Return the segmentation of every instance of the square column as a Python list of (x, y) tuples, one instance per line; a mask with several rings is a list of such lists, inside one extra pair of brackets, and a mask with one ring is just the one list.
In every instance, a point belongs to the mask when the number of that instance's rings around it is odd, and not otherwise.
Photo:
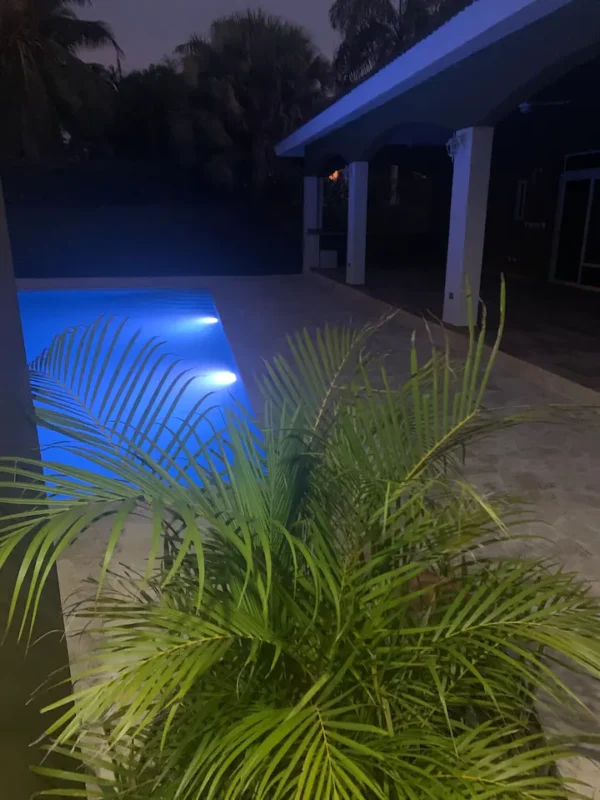
[(457, 148), (455, 153), (445, 287), (443, 314), (443, 321), (454, 326), (468, 326), (469, 312), (465, 290), (467, 276), (472, 297), (473, 309), (473, 318), (477, 320), (483, 256), (494, 129), (490, 127), (473, 127), (456, 132)]
[(352, 162), (348, 168), (348, 219), (346, 280), (347, 284), (360, 285), (365, 284), (365, 268), (368, 196), (368, 175), (369, 167), (368, 162)]
[(303, 228), (303, 272), (308, 272), (312, 269), (319, 267), (320, 253), (320, 233), (323, 222), (323, 179), (316, 176), (305, 176), (304, 181), (304, 205)]

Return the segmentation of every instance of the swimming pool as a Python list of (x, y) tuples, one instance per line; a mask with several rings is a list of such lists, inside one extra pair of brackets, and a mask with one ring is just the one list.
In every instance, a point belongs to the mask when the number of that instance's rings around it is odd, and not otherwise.
[[(45, 289), (19, 291), (19, 300), (27, 358), (29, 363), (51, 344), (53, 337), (69, 328), (88, 325), (100, 318), (115, 317), (115, 324), (127, 317), (126, 331), (132, 334), (140, 330), (140, 341), (155, 337), (164, 344), (164, 351), (180, 361), (177, 370), (187, 370), (193, 381), (182, 397), (178, 399), (172, 418), (181, 420), (201, 397), (210, 394), (207, 403), (216, 407), (213, 416), (223, 407), (243, 406), (249, 409), (250, 404), (220, 319), (210, 294), (206, 291), (190, 289)], [(44, 458), (77, 465), (80, 459), (59, 445), (64, 438), (47, 429), (39, 429), (40, 442)], [(207, 421), (198, 427), (199, 437), (210, 435), (211, 429)], [(142, 370), (137, 382), (141, 387), (144, 383), (145, 375)]]

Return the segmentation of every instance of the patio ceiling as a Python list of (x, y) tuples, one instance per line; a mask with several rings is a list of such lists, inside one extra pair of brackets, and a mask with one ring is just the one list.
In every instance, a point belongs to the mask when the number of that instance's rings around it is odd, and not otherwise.
[(600, 0), (476, 0), (473, 4), (435, 32), (311, 120), (277, 146), (277, 155), (289, 157), (304, 157), (308, 173), (318, 174), (328, 158), (339, 156), (348, 162), (368, 160), (385, 144), (443, 144), (457, 130), (474, 126), (493, 126), (520, 103), (569, 70), (589, 60), (600, 52)]

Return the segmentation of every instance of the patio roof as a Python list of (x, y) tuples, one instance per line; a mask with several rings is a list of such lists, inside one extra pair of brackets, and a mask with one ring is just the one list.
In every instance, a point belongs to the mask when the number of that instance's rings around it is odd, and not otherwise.
[(329, 107), (280, 143), (275, 150), (280, 157), (304, 157), (317, 163), (328, 156), (339, 155), (347, 161), (368, 160), (385, 144), (442, 144), (457, 130), (474, 126), (493, 126), (520, 103), (528, 99), (537, 91), (569, 70), (589, 60), (600, 51), (600, 0), (477, 0), (428, 37)]

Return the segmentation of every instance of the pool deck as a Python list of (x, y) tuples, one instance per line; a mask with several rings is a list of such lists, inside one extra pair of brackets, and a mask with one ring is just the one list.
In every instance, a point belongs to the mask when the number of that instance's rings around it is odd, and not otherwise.
[[(594, 411), (586, 424), (569, 421), (559, 425), (536, 424), (510, 429), (483, 443), (468, 455), (467, 470), (483, 490), (501, 490), (534, 503), (540, 522), (531, 529), (546, 538), (527, 541), (522, 547), (528, 555), (546, 557), (589, 580), (600, 594), (600, 419)], [(19, 281), (19, 289), (39, 288), (176, 287), (204, 288), (211, 291), (251, 401), (258, 409), (260, 400), (254, 376), (262, 374), (262, 363), (284, 349), (286, 334), (295, 330), (351, 322), (359, 327), (388, 313), (391, 307), (376, 299), (316, 275), (259, 277), (187, 278), (150, 279), (142, 283), (139, 279)], [(576, 402), (600, 407), (600, 394), (504, 355), (497, 364), (487, 398), (488, 404), (508, 409), (517, 406)], [(419, 317), (402, 312), (375, 335), (377, 347), (390, 354), (390, 371), (399, 378), (408, 373), (411, 334), (416, 328), (418, 341), (427, 349), (427, 334)], [(78, 543), (59, 568), (62, 597), (76, 594), (83, 573), (96, 571), (102, 541), (89, 539)], [(598, 713), (600, 709), (600, 688), (581, 686), (593, 714), (589, 721), (589, 730), (598, 733)], [(590, 763), (573, 766), (578, 775), (595, 786), (600, 798), (600, 771)], [(123, 557), (141, 557), (145, 546), (145, 532), (141, 529), (136, 531), (133, 546), (124, 544)], [(461, 349), (465, 340), (458, 334), (451, 334), (451, 346)]]
[[(502, 351), (584, 386), (600, 391), (600, 293), (552, 283), (545, 280), (533, 280), (510, 272), (504, 275), (507, 287), (507, 304)], [(366, 284), (353, 289), (390, 303), (413, 314), (431, 319), (441, 319), (443, 311), (445, 260), (441, 263), (434, 262), (416, 265), (404, 263), (396, 268), (382, 269), (370, 264), (366, 271)], [(489, 339), (493, 337), (499, 321), (499, 292), (502, 274), (490, 264), (486, 264), (482, 274), (481, 297), (488, 310)], [(345, 270), (340, 268), (319, 271), (325, 277), (345, 284)]]

